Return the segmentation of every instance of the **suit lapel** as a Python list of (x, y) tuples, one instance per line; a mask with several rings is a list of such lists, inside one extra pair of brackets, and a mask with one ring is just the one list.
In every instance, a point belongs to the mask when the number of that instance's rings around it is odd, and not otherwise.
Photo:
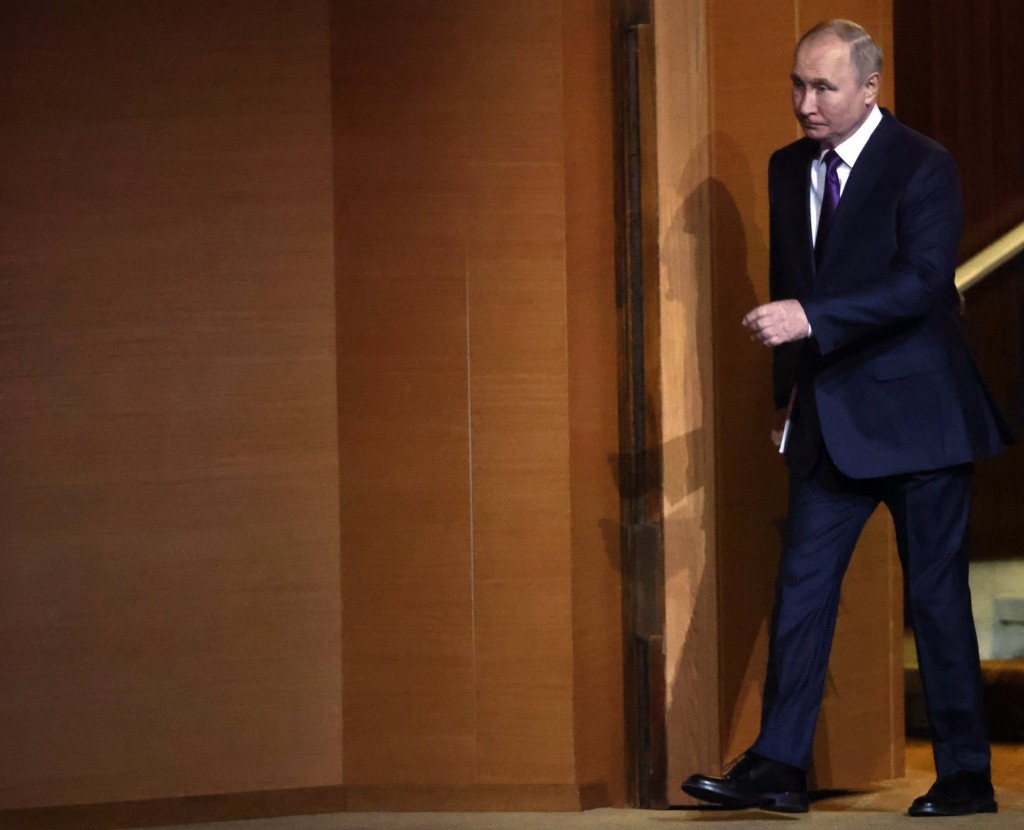
[(895, 120), (885, 111), (885, 116), (867, 142), (851, 171), (836, 209), (832, 216), (828, 238), (825, 245), (818, 270), (824, 272), (851, 225), (866, 205), (872, 192), (886, 171), (890, 145), (895, 136)]

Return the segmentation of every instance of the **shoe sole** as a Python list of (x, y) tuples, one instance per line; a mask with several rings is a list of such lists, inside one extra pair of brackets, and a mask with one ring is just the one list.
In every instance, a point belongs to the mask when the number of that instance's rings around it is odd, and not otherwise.
[(732, 797), (724, 793), (694, 785), (687, 784), (683, 784), (681, 788), (684, 792), (694, 798), (714, 804), (732, 809), (745, 809), (756, 805), (749, 802)]
[(997, 802), (993, 802), (982, 805), (960, 810), (954, 809), (940, 809), (932, 807), (926, 807), (908, 810), (908, 815), (914, 817), (951, 817), (985, 813), (998, 813), (998, 807)]
[(703, 785), (684, 783), (681, 789), (692, 797), (731, 809), (759, 808), (767, 811), (783, 813), (801, 813), (809, 811), (809, 801), (806, 795), (798, 793), (778, 793), (762, 794), (759, 798), (753, 799), (745, 798), (734, 792), (730, 792)]

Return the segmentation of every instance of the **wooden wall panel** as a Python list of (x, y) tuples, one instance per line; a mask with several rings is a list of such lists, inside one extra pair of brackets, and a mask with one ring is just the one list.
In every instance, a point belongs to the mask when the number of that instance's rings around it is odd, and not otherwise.
[[(9, 334), (0, 345), (2, 653), (6, 686), (1, 708), (0, 808), (143, 799), (140, 816), (184, 815), (174, 799), (194, 794), (229, 793), (223, 801), (189, 801), (211, 811), (337, 808), (576, 808), (622, 800), (625, 779), (618, 539), (615, 254), (609, 5), (422, 1), (91, 4), (8, 2), (0, 12), (2, 184), (2, 318)], [(118, 822), (131, 808), (99, 804), (67, 819)]]
[[(714, 552), (712, 562), (699, 568), (699, 544), (682, 554), (671, 547), (671, 513), (666, 513), (666, 640), (681, 649), (668, 668), (699, 659), (700, 639), (679, 639), (679, 631), (695, 627), (716, 642), (720, 661), (708, 673), (691, 673), (692, 702), (705, 698), (705, 705), (682, 715), (669, 706), (669, 801), (683, 800), (673, 788), (692, 768), (696, 747), (708, 741), (691, 727), (717, 714), (721, 733), (712, 766), (744, 751), (757, 734), (773, 586), (785, 509), (785, 468), (767, 438), (772, 419), (769, 353), (751, 344), (739, 321), (749, 309), (768, 299), (767, 161), (772, 151), (800, 136), (790, 105), (789, 82), (793, 46), (799, 34), (821, 19), (844, 16), (861, 21), (888, 47), (892, 40), (888, 4), (877, 2), (799, 2), (785, 6), (737, 0), (706, 4), (708, 110), (702, 139), (699, 107), (688, 113), (693, 122), (685, 128), (677, 125), (686, 110), (671, 110), (672, 125), (665, 127), (663, 106), (673, 87), (700, 73), (699, 46), (679, 35), (659, 33), (659, 61), (677, 51), (673, 70), (659, 68), (659, 137), (689, 129), (694, 136), (689, 154), (704, 171), (688, 176), (679, 172), (678, 152), (663, 147), (658, 159), (668, 159), (669, 170), (659, 170), (663, 235), (662, 262), (681, 262), (663, 278), (670, 315), (673, 295), (686, 300), (681, 320), (663, 322), (663, 358), (679, 352), (671, 338), (688, 336), (692, 345), (670, 364), (683, 373), (683, 396), (666, 384), (666, 423), (673, 417), (671, 407), (694, 412), (695, 387), (713, 395), (713, 419), (697, 435), (713, 434), (713, 467), (699, 439), (685, 444), (685, 452), (666, 457), (666, 510), (673, 464), (693, 476), (687, 490), (714, 494), (708, 508), (714, 526), (703, 537)], [(866, 533), (848, 578), (816, 754), (818, 785), (855, 785), (898, 772), (902, 725), (895, 668), (898, 649), (899, 583), (888, 530), (883, 522)], [(887, 713), (884, 727), (869, 735), (858, 728), (846, 700), (858, 694)], [(687, 265), (672, 229), (688, 204), (691, 209), (688, 227), (705, 254)], [(718, 604), (700, 603), (701, 572), (714, 574)], [(706, 704), (708, 685), (715, 669), (719, 672), (715, 705)], [(662, 4), (661, 16), (684, 15), (675, 4)], [(886, 573), (880, 614), (877, 574)], [(717, 636), (705, 629), (710, 611), (717, 621)], [(699, 225), (702, 211), (711, 218), (709, 228)], [(842, 745), (847, 755), (836, 758), (835, 745)], [(692, 606), (693, 619), (678, 612)]]
[(0, 290), (4, 336), (0, 345), (0, 654), (4, 677), (0, 706), (0, 807), (20, 807), (316, 786), (340, 782), (339, 602), (329, 66), (326, 3), (68, 2), (4, 2), (0, 17), (2, 119), (0, 123)]
[(655, 49), (658, 243), (660, 276), (661, 388), (660, 426), (662, 431), (664, 544), (667, 800), (676, 804), (682, 795), (677, 786), (691, 771), (718, 764), (718, 625), (714, 531), (715, 491), (711, 329), (710, 210), (710, 153), (706, 21), (703, 3), (655, 3), (653, 19)]
[(345, 781), (350, 787), (389, 782), (408, 784), (471, 784), (475, 775), (475, 708), (468, 422), (465, 171), (462, 157), (469, 140), (460, 131), (459, 115), (467, 110), (464, 48), (474, 33), (455, 14), (431, 13), (423, 3), (334, 4), (336, 188), (337, 197), (338, 341), (344, 649)]
[(611, 3), (588, 0), (564, 0), (562, 14), (564, 110), (567, 308), (567, 345), (572, 567), (574, 694), (573, 726), (577, 782), (586, 793), (582, 806), (626, 803), (626, 766), (622, 596), (618, 432), (619, 389), (617, 373), (610, 368), (618, 364), (619, 323), (615, 302), (616, 217), (614, 212), (616, 159), (612, 126), (615, 122), (612, 57)]
[(537, 1), (511, 5), (477, 4), (473, 64), (482, 68), (470, 81), (479, 122), (467, 166), (468, 228), (466, 262), (469, 310), (473, 538), (475, 614), (478, 775), (480, 782), (529, 784), (573, 780), (568, 423), (568, 381), (566, 361), (565, 165), (562, 153), (561, 5)]
[(567, 373), (565, 354), (564, 209), (560, 165), (519, 163), (511, 165), (474, 164), (472, 175), (479, 188), (467, 199), (474, 217), (469, 237), (468, 267), (470, 296), (474, 586), (476, 635), (479, 774), (484, 781), (539, 783), (572, 779), (571, 626), (569, 532)]
[[(596, 681), (592, 672), (574, 674), (574, 634), (597, 619), (611, 642), (621, 642), (605, 608), (573, 604), (577, 575), (573, 520), (594, 528), (617, 521), (618, 504), (607, 482), (600, 499), (573, 500), (578, 452), (585, 470), (610, 463), (617, 437), (616, 401), (586, 422), (603, 441), (571, 446), (569, 353), (573, 336), (569, 298), (568, 187), (580, 187), (582, 176), (612, 179), (610, 167), (578, 169), (571, 184), (567, 179), (565, 41), (590, 50), (611, 16), (580, 5), (569, 18), (558, 3), (392, 2), (335, 5), (339, 377), (341, 425), (346, 784), (355, 805), (476, 807), (503, 798), (505, 804), (571, 807), (581, 805), (574, 714), (578, 689)], [(578, 325), (615, 358), (614, 233), (594, 253), (576, 244), (578, 290), (594, 292), (603, 278), (607, 293), (596, 306), (604, 316)], [(610, 184), (573, 200), (582, 222), (613, 218)], [(621, 790), (621, 760), (605, 754), (588, 768), (607, 793)], [(617, 609), (619, 581), (607, 568), (579, 580)], [(608, 371), (599, 388), (605, 405), (615, 374), (592, 355), (576, 363), (581, 378)], [(605, 136), (586, 135), (583, 160), (609, 164), (610, 122)], [(592, 694), (621, 695), (621, 652), (615, 674), (606, 661)], [(609, 742), (622, 739), (621, 712), (599, 731)], [(589, 65), (579, 83), (611, 88)], [(362, 474), (345, 479), (349, 462)]]
[[(721, 750), (723, 762), (745, 750), (757, 734), (775, 572), (781, 543), (781, 523), (785, 515), (785, 468), (767, 438), (773, 416), (769, 352), (754, 345), (739, 322), (747, 311), (767, 299), (768, 233), (766, 168), (771, 152), (797, 136), (789, 102), (789, 75), (795, 28), (794, 7), (771, 4), (733, 3), (714, 3), (709, 19), (712, 148), (711, 205), (714, 239), (711, 254), (715, 288), (713, 309), (715, 376), (716, 477), (717, 507), (715, 518), (721, 636)], [(747, 14), (755, 14), (756, 27), (745, 24)]]

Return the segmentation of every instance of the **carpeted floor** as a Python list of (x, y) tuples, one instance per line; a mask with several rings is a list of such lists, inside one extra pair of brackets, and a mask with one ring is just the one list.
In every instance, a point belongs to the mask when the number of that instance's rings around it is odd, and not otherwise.
[[(943, 819), (912, 819), (905, 814), (909, 803), (929, 787), (933, 778), (930, 750), (926, 743), (910, 742), (907, 748), (907, 778), (883, 783), (869, 791), (816, 800), (809, 814), (785, 815), (756, 811), (735, 811), (716, 809), (685, 809), (658, 811), (603, 809), (577, 813), (346, 813), (189, 826), (187, 830), (671, 830), (684, 827), (729, 830), (748, 830), (778, 827), (797, 822), (817, 830), (848, 829), (884, 830), (894, 828), (925, 830), (936, 827), (946, 830), (1024, 829), (1024, 744), (994, 745), (993, 774), (1000, 806), (999, 814)], [(186, 830), (183, 825), (174, 830)]]

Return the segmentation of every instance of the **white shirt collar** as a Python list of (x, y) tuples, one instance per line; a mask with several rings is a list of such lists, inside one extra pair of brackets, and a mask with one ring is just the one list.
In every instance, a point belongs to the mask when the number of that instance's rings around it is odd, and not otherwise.
[[(881, 122), (883, 117), (877, 103), (873, 108), (864, 122), (855, 133), (834, 148), (844, 163), (852, 169), (870, 137)], [(823, 157), (824, 153), (819, 154), (819, 160)]]

